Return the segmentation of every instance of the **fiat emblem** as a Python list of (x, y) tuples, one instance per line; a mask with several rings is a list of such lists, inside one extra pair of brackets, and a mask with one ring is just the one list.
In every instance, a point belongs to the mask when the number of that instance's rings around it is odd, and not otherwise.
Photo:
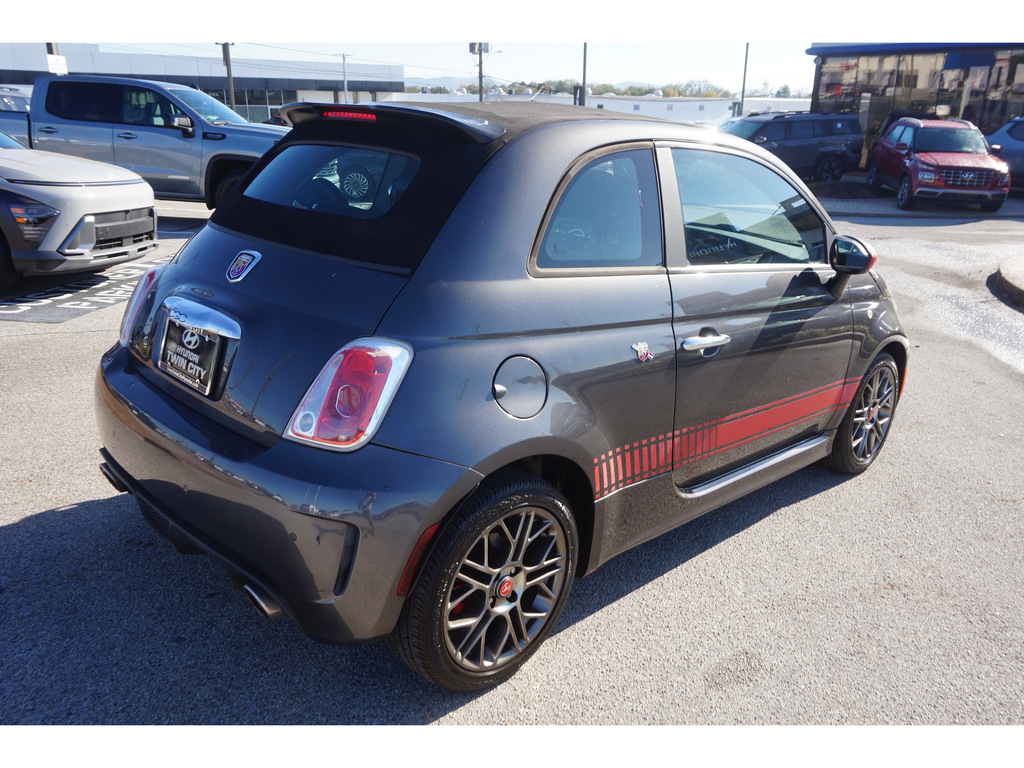
[(228, 281), (233, 283), (242, 280), (261, 258), (261, 254), (254, 251), (243, 251), (236, 255), (229, 267), (226, 274)]
[(498, 589), (498, 593), (501, 597), (506, 598), (510, 595), (513, 589), (513, 582), (510, 577), (506, 577), (499, 585)]

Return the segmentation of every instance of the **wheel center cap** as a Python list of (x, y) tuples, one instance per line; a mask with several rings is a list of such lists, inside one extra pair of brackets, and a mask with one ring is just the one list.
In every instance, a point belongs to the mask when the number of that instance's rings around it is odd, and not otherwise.
[(507, 598), (513, 591), (513, 580), (509, 577), (505, 577), (498, 586), (497, 594), (503, 598)]

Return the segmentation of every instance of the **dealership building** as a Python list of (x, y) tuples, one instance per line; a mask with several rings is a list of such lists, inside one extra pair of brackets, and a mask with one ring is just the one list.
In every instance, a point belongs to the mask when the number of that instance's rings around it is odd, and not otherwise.
[(894, 111), (924, 116), (964, 118), (976, 123), (985, 133), (995, 129), (1010, 119), (1024, 114), (1024, 43), (928, 43), (842, 44), (821, 43), (812, 45), (806, 52), (815, 57), (815, 77), (811, 107), (813, 111), (856, 112), (869, 133)]

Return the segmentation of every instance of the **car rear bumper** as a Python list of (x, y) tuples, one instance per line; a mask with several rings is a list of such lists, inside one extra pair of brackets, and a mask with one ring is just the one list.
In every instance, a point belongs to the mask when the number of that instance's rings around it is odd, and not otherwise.
[(479, 476), (466, 468), (373, 445), (351, 454), (339, 454), (281, 440), (268, 449), (245, 440), (181, 405), (137, 374), (125, 350), (117, 347), (104, 356), (96, 381), (96, 411), (103, 447), (103, 471), (117, 488), (134, 494), (146, 518), (182, 551), (199, 551), (222, 563), (235, 583), (256, 596), (267, 596), (307, 634), (320, 641), (341, 644), (360, 642), (390, 633), (404, 603), (397, 589), (419, 536), (479, 483)]

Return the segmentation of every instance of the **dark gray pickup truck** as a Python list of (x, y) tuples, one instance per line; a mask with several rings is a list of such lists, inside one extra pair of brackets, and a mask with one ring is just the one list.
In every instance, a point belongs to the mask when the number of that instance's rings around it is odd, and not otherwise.
[(216, 206), (262, 154), (289, 132), (287, 127), (251, 123), (203, 92), (187, 86), (128, 78), (89, 76), (42, 76), (35, 81), (29, 112), (0, 111), (0, 129), (32, 148), (67, 154), (119, 165), (140, 174), (152, 187), (157, 198), (206, 202), (211, 209)]

